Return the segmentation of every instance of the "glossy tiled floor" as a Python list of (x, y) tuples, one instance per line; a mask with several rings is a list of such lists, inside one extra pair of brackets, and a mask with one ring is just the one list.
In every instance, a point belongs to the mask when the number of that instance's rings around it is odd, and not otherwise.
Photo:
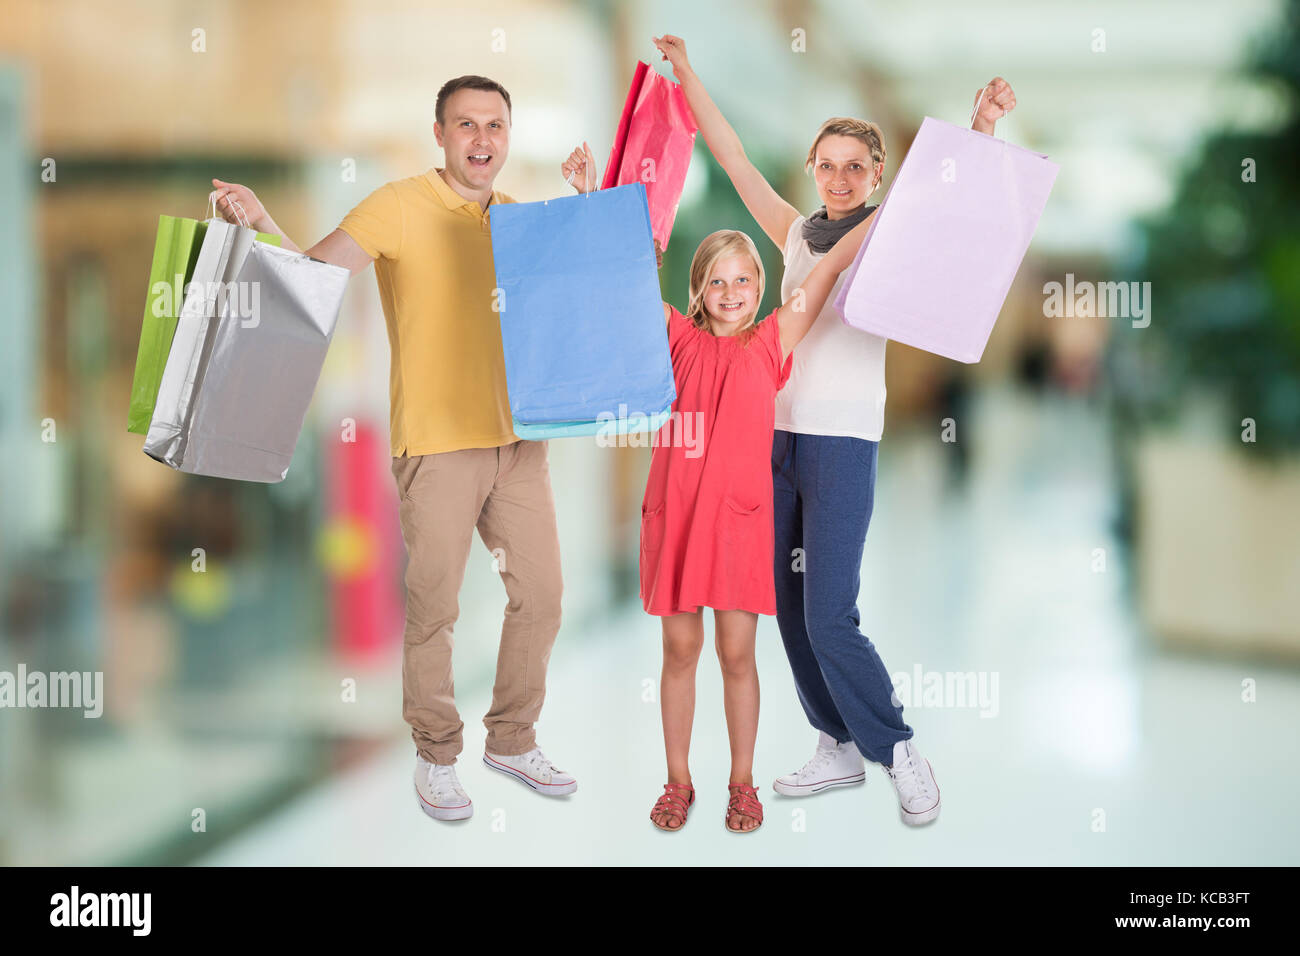
[[(655, 680), (658, 669), (658, 624), (634, 606), (612, 616), (599, 633), (563, 632), (553, 657), (540, 743), (557, 764), (580, 778), (578, 794), (551, 801), (485, 768), (478, 759), (489, 687), (459, 688), (469, 738), (459, 773), (477, 808), (472, 821), (439, 825), (419, 812), (412, 787), (413, 749), (404, 737), (377, 759), (338, 777), (200, 861), (213, 864), (777, 863), (782, 864), (1294, 864), (1300, 861), (1300, 826), (1288, 810), (1300, 797), (1293, 731), (1300, 719), (1300, 671), (1160, 651), (1142, 634), (1127, 593), (1124, 560), (1109, 531), (1114, 498), (1105, 432), (1098, 414), (1081, 405), (990, 391), (982, 396), (962, 437), (971, 450), (967, 481), (949, 485), (947, 458), (953, 450), (929, 435), (890, 433), (882, 444), (876, 511), (868, 541), (861, 601), (863, 625), (894, 674), (974, 674), (989, 696), (912, 701), (905, 714), (941, 785), (945, 809), (936, 824), (915, 831), (903, 826), (888, 778), (870, 766), (866, 786), (797, 801), (774, 795), (769, 781), (810, 757), (815, 740), (797, 703), (773, 618), (760, 621), (759, 660), (764, 692), (757, 765), (768, 822), (755, 834), (738, 838), (722, 828), (728, 760), (718, 667), (708, 655), (701, 662), (693, 766), (699, 799), (680, 835), (658, 833), (646, 818), (664, 777)], [(1257, 681), (1258, 703), (1241, 702), (1241, 681)], [(1105, 549), (1106, 570), (1094, 570), (1097, 548)]]

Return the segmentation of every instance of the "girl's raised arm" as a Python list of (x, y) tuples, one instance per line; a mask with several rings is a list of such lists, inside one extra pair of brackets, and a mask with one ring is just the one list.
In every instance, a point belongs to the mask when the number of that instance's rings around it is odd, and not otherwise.
[(700, 80), (691, 69), (683, 40), (677, 36), (667, 35), (652, 40), (665, 59), (672, 64), (674, 75), (681, 86), (711, 153), (727, 174), (743, 202), (762, 230), (782, 250), (790, 227), (799, 214), (793, 206), (781, 198), (748, 158), (738, 136), (711, 99)]
[(829, 252), (824, 255), (794, 294), (779, 308), (776, 316), (779, 326), (783, 361), (807, 333), (822, 310), (839, 275), (853, 263), (875, 213), (874, 209), (865, 219), (836, 242)]

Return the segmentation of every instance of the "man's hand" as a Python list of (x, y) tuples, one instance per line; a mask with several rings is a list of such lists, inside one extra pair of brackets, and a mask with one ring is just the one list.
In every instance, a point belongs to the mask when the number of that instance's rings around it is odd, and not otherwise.
[(971, 129), (991, 135), (996, 121), (1006, 115), (1016, 104), (1015, 94), (1008, 82), (1000, 77), (995, 77), (983, 88), (977, 92), (973, 106), (976, 110)]
[(662, 268), (663, 262), (663, 251), (658, 240), (659, 239), (654, 239), (654, 246), (657, 268)]
[(247, 225), (261, 232), (273, 231), (263, 227), (267, 216), (266, 210), (251, 189), (243, 185), (224, 182), (214, 178), (212, 182), (214, 187), (213, 195), (217, 211), (227, 222), (238, 225)]
[(570, 155), (561, 165), (561, 173), (568, 182), (572, 176), (572, 184), (578, 193), (590, 193), (599, 188), (596, 163), (588, 145), (584, 140), (581, 148), (575, 148)]
[(671, 35), (665, 35), (657, 38), (652, 38), (653, 43), (662, 55), (662, 59), (670, 62), (675, 76), (680, 83), (691, 70), (684, 41), (679, 37)]

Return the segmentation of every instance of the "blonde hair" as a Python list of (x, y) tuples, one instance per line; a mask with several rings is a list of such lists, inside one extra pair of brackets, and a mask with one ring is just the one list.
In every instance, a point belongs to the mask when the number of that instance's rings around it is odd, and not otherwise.
[(873, 163), (884, 164), (886, 156), (886, 152), (880, 127), (874, 123), (858, 119), (842, 117), (834, 117), (824, 122), (819, 130), (809, 151), (805, 166), (806, 171), (812, 168), (815, 162), (817, 148), (823, 138), (835, 135), (848, 136), (857, 139), (868, 146)]
[(689, 304), (685, 316), (698, 328), (711, 332), (705, 312), (704, 300), (709, 278), (718, 262), (727, 257), (737, 255), (749, 256), (753, 262), (758, 276), (756, 308), (747, 325), (738, 333), (747, 337), (753, 332), (765, 287), (765, 275), (762, 260), (753, 242), (746, 233), (735, 230), (719, 230), (709, 235), (701, 242), (694, 255), (690, 269), (689, 290)]

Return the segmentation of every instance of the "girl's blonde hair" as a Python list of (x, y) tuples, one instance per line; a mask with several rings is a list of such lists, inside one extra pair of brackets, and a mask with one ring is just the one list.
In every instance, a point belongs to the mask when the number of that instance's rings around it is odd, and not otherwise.
[(819, 130), (809, 151), (804, 170), (811, 169), (815, 162), (817, 147), (825, 136), (840, 135), (855, 138), (867, 145), (873, 163), (884, 164), (886, 156), (886, 152), (880, 127), (874, 123), (858, 119), (842, 117), (834, 117), (824, 122)]
[(758, 277), (755, 313), (739, 334), (747, 337), (752, 334), (765, 289), (765, 276), (763, 264), (756, 247), (748, 235), (736, 230), (719, 230), (709, 235), (701, 242), (694, 255), (690, 270), (688, 310), (685, 315), (698, 328), (711, 332), (703, 304), (709, 278), (718, 262), (727, 257), (738, 255), (748, 255), (753, 261)]

